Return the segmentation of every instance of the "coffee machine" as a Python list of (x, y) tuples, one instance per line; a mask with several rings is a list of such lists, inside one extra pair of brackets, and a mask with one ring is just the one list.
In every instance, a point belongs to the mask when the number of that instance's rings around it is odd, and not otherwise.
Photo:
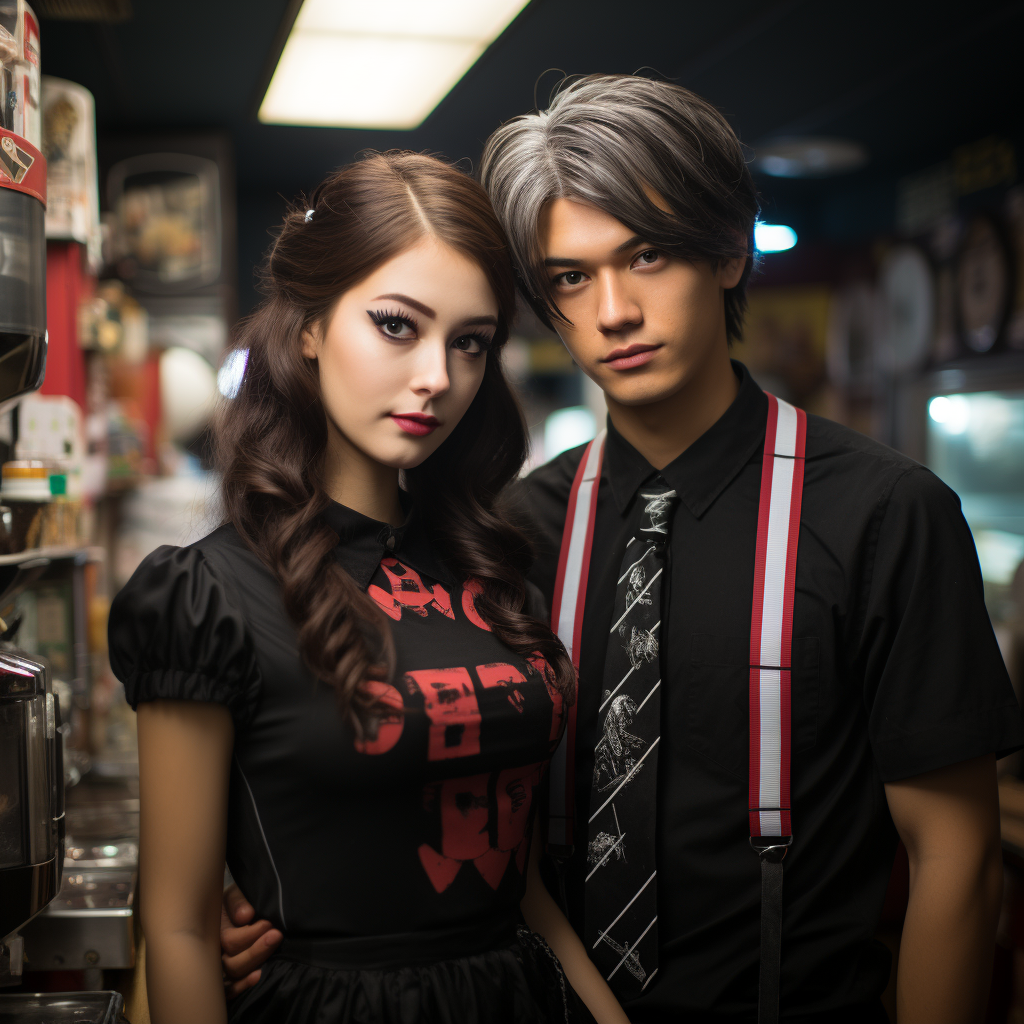
[(45, 236), (46, 162), (39, 148), (41, 144), (39, 22), (25, 0), (0, 0), (0, 215), (0, 413), (9, 408), (22, 395), (41, 387), (45, 371), (46, 343), (46, 307), (45, 294), (46, 250)]
[[(0, 984), (20, 978), (24, 946), (17, 932), (52, 900), (60, 888), (64, 855), (64, 783), (60, 707), (53, 693), (49, 669), (5, 640), (0, 640)], [(7, 605), (17, 592), (34, 580), (48, 564), (44, 558), (18, 564), (0, 566), (0, 607)], [(4, 623), (4, 636), (10, 631)]]
[[(21, 396), (40, 387), (45, 371), (46, 338), (45, 301), (46, 244), (45, 237), (46, 163), (41, 153), (39, 21), (25, 0), (0, 0), (0, 305), (0, 414), (10, 408)], [(0, 621), (0, 984), (21, 974), (22, 948), (16, 932), (54, 897), (59, 889), (64, 855), (64, 787), (59, 707), (54, 697), (48, 668), (9, 643), (13, 630)], [(44, 570), (46, 559), (3, 560), (0, 566), (0, 608), (6, 607), (17, 593)]]

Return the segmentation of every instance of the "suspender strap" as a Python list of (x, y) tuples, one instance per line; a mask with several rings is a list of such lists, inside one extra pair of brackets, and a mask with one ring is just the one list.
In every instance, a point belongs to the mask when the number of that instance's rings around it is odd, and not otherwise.
[(782, 918), (782, 861), (792, 841), (790, 788), (792, 637), (797, 553), (803, 482), (806, 429), (806, 413), (769, 394), (769, 409), (764, 450), (758, 524), (751, 626), (749, 685), (749, 841), (761, 860), (762, 887), (758, 1024), (774, 1024), (778, 1021)]
[[(598, 493), (606, 433), (603, 429), (586, 448), (571, 489), (557, 572), (552, 611), (551, 625), (565, 647), (577, 672), (577, 699), (580, 640), (590, 562)], [(551, 759), (549, 771), (549, 798), (548, 849), (558, 859), (568, 858), (572, 854), (575, 804), (574, 769), (577, 701), (569, 709), (566, 729)]]

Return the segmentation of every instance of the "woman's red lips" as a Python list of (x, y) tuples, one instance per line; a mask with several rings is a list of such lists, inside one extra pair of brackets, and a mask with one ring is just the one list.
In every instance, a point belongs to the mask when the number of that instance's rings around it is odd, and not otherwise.
[(406, 414), (391, 414), (391, 417), (402, 430), (415, 436), (424, 436), (429, 434), (441, 424), (437, 418), (431, 415), (423, 413), (408, 413)]
[(656, 351), (663, 346), (637, 343), (621, 348), (615, 349), (601, 361), (615, 369), (629, 369), (643, 365), (651, 359)]

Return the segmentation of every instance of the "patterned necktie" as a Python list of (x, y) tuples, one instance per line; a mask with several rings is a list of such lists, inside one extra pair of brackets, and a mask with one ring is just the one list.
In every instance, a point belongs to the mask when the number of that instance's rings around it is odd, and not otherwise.
[(679, 496), (658, 476), (651, 484), (640, 488), (632, 533), (619, 574), (604, 672), (605, 686), (600, 707), (601, 737), (596, 748), (588, 834), (587, 872), (585, 886), (585, 935), (589, 954), (620, 999), (636, 996), (647, 987), (658, 968), (657, 894), (655, 853), (657, 748), (660, 737), (660, 665), (658, 640), (662, 615), (661, 600), (671, 517)]

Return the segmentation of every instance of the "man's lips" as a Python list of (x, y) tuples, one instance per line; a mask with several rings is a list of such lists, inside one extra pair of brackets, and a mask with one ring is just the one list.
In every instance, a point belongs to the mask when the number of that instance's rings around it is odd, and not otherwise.
[(624, 347), (615, 349), (601, 361), (612, 368), (618, 370), (629, 369), (643, 365), (650, 361), (656, 351), (663, 346), (637, 343)]
[(415, 436), (426, 436), (442, 424), (435, 416), (422, 413), (407, 413), (405, 414), (391, 414), (391, 419), (404, 431)]

